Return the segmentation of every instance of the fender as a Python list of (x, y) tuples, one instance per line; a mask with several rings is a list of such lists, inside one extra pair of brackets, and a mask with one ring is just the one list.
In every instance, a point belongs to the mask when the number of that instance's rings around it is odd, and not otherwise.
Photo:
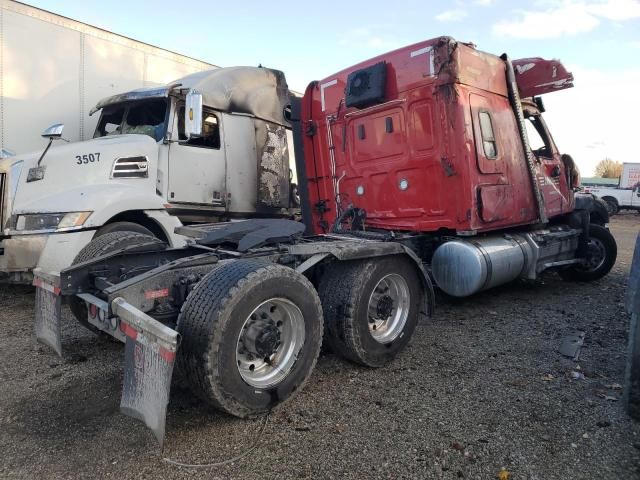
[(590, 218), (595, 219), (599, 220), (590, 222), (592, 223), (602, 224), (604, 227), (610, 220), (605, 201), (591, 194), (583, 193), (577, 193), (575, 196), (575, 208), (571, 215), (576, 212), (580, 211), (584, 211), (588, 212)]
[(345, 237), (345, 239), (354, 241), (321, 242), (308, 244), (303, 243), (292, 245), (288, 249), (291, 254), (310, 255), (309, 259), (302, 264), (296, 269), (301, 273), (319, 263), (323, 263), (329, 256), (339, 261), (363, 259), (393, 255), (407, 255), (414, 263), (419, 273), (425, 295), (424, 302), (424, 313), (431, 318), (435, 308), (435, 296), (432, 282), (419, 257), (408, 247), (398, 242), (366, 241), (358, 240)]

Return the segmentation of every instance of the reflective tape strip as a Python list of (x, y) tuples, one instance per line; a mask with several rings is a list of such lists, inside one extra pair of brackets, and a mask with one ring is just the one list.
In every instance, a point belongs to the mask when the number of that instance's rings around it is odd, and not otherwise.
[(35, 287), (43, 289), (47, 291), (56, 295), (60, 295), (61, 289), (41, 280), (41, 279), (37, 278), (34, 278), (33, 284)]

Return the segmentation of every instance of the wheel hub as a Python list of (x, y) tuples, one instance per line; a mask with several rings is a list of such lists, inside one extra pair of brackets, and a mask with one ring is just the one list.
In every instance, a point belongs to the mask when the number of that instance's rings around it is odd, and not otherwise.
[(383, 277), (375, 286), (369, 298), (368, 315), (370, 333), (375, 341), (383, 344), (387, 344), (392, 342), (401, 335), (407, 320), (410, 308), (410, 291), (406, 280), (400, 275), (393, 273)]
[(388, 295), (384, 295), (378, 300), (377, 309), (377, 314), (378, 318), (383, 320), (388, 319), (391, 315), (393, 311), (394, 306), (394, 302), (392, 298)]
[(604, 262), (606, 258), (606, 250), (604, 246), (601, 241), (597, 239), (592, 237), (589, 241), (587, 248), (587, 253), (584, 259), (583, 264), (583, 268), (588, 271), (593, 271), (600, 267)]
[(281, 342), (281, 335), (279, 330), (276, 326), (274, 322), (264, 323), (266, 322), (254, 322), (249, 326), (245, 335), (243, 343), (248, 351), (260, 358), (265, 358), (269, 357), (276, 352)]
[(271, 298), (259, 304), (251, 313), (246, 320), (239, 333), (236, 350), (236, 361), (239, 374), (246, 383), (256, 388), (267, 388), (277, 384), (285, 378), (293, 367), (305, 342), (305, 323), (301, 310), (289, 300), (282, 298)]

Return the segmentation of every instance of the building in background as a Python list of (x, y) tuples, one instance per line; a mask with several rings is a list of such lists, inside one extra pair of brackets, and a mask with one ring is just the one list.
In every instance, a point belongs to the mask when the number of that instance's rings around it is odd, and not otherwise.
[(135, 40), (21, 3), (10, 0), (0, 0), (0, 148), (18, 153), (41, 149), (47, 142), (39, 136), (42, 130), (54, 123), (65, 123), (64, 137), (72, 141), (84, 140), (92, 137), (98, 115), (89, 116), (89, 111), (101, 98), (137, 88), (164, 84), (194, 72), (216, 68), (216, 66)]

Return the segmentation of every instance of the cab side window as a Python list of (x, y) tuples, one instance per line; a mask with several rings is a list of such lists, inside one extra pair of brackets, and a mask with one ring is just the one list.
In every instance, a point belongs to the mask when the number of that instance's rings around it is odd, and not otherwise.
[(479, 111), (479, 120), (484, 152), (487, 159), (491, 159), (493, 160), (497, 158), (497, 150), (496, 141), (490, 114), (486, 111)]
[(526, 119), (525, 123), (528, 135), (530, 147), (533, 152), (536, 156), (548, 157), (551, 158), (552, 154), (551, 144), (544, 127), (538, 115), (525, 115)]
[[(205, 148), (220, 149), (221, 144), (219, 119), (213, 110), (205, 108), (203, 110), (203, 127), (202, 136), (197, 138), (192, 138), (185, 142), (186, 145), (201, 147)], [(183, 142), (187, 139), (185, 132), (184, 118), (185, 114), (185, 106), (181, 105), (178, 109), (178, 130), (179, 140)]]

